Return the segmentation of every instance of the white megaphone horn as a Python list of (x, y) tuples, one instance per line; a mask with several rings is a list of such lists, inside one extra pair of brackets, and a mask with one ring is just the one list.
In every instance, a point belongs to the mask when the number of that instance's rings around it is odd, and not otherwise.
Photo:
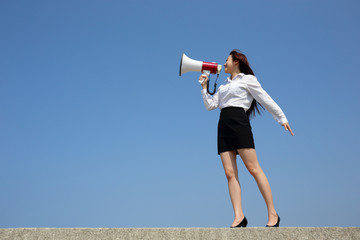
[[(215, 62), (206, 62), (194, 60), (190, 58), (183, 53), (182, 56), (180, 64), (179, 76), (180, 76), (184, 73), (189, 72), (200, 72), (204, 73), (201, 75), (208, 76), (209, 80), (207, 83), (207, 92), (211, 95), (215, 94), (216, 88), (216, 82), (223, 66)], [(209, 89), (210, 74), (217, 74), (217, 77), (214, 86), (214, 91), (210, 93)], [(203, 80), (199, 82), (202, 84)]]

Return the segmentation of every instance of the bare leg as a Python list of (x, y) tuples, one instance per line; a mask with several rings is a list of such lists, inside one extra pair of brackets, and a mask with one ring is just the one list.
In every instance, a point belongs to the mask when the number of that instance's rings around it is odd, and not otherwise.
[(276, 224), (277, 220), (277, 213), (275, 210), (270, 185), (267, 178), (265, 174), (261, 168), (258, 161), (255, 149), (249, 148), (245, 148), (247, 149), (239, 149), (237, 150), (239, 153), (246, 167), (250, 173), (255, 179), (259, 189), (266, 203), (268, 211), (268, 225), (272, 225)]
[(232, 151), (220, 153), (220, 155), (223, 165), (228, 182), (229, 191), (234, 211), (235, 217), (234, 222), (233, 220), (232, 226), (236, 226), (237, 225), (243, 220), (244, 216), (242, 209), (241, 198), (241, 189), (240, 184), (238, 178), (238, 170), (236, 162), (236, 154), (235, 150), (233, 151)]

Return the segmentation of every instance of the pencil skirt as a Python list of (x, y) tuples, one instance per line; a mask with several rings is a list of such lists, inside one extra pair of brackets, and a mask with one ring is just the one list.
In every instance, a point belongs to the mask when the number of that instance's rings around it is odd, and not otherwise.
[[(240, 107), (226, 107), (221, 110), (220, 116), (218, 124), (218, 134), (217, 138), (218, 152), (219, 156), (221, 152), (231, 151), (243, 148), (255, 148), (251, 125), (248, 117), (244, 109)], [(238, 154), (237, 150), (235, 154)]]

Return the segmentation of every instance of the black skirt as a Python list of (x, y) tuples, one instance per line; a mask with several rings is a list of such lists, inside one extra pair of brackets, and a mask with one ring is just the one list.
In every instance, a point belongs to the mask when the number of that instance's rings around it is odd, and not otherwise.
[[(228, 107), (222, 109), (220, 115), (218, 126), (218, 135), (217, 137), (218, 149), (219, 156), (221, 152), (231, 151), (243, 148), (255, 148), (252, 131), (249, 119), (244, 109), (239, 107)], [(237, 150), (235, 154), (238, 154)]]

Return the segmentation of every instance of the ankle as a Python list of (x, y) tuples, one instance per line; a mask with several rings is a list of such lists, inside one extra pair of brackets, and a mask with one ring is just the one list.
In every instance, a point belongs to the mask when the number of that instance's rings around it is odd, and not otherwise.
[(235, 216), (235, 220), (243, 220), (245, 216), (243, 215), (245, 214), (239, 214)]
[(276, 217), (277, 216), (277, 212), (275, 210), (268, 213), (269, 218), (270, 217)]

